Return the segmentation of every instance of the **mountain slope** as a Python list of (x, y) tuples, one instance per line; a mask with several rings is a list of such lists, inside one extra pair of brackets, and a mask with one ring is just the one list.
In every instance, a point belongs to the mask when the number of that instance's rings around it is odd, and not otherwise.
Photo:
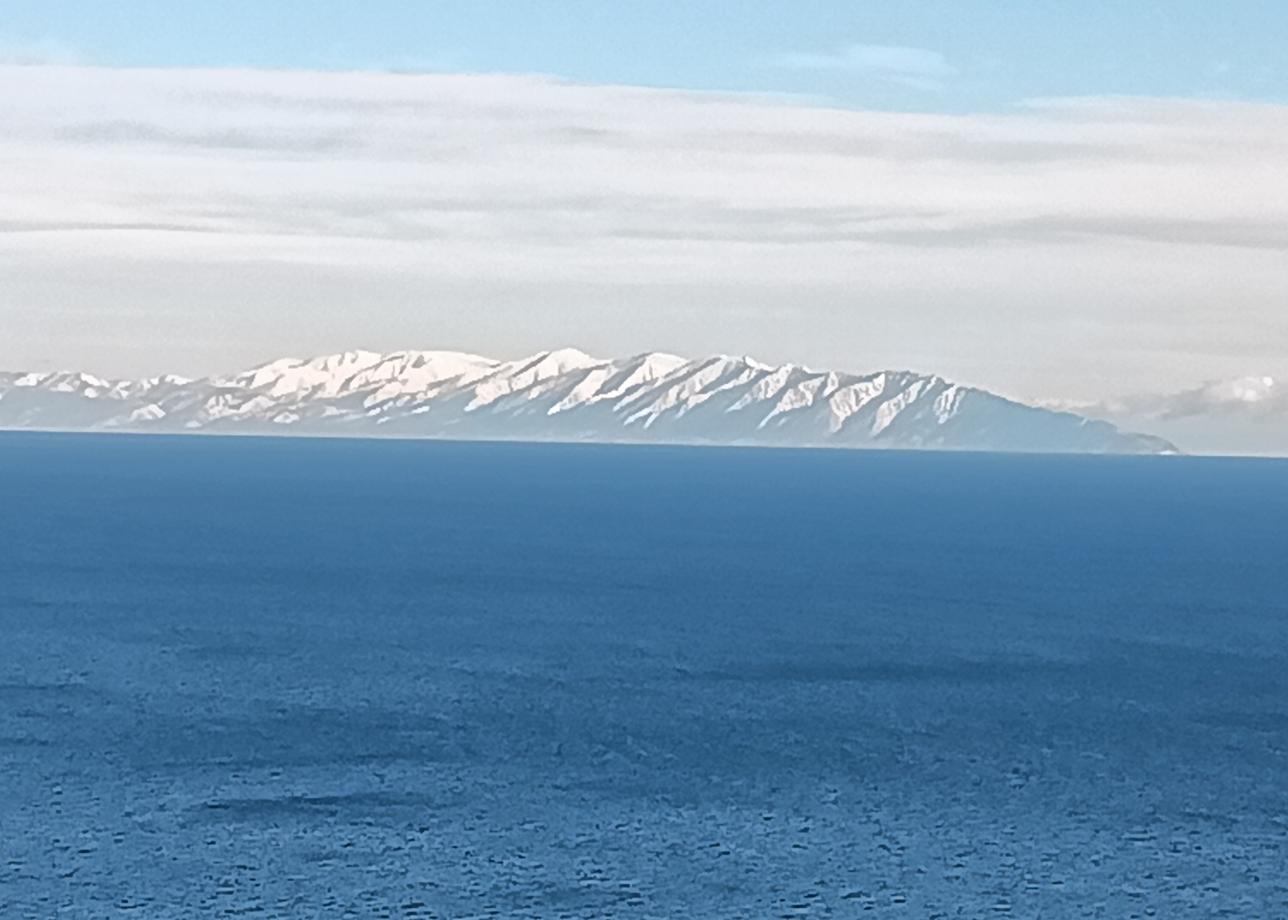
[(136, 380), (108, 380), (81, 373), (0, 373), (0, 428), (250, 433), (493, 439), (565, 440), (1024, 451), (1166, 453), (1176, 449), (1161, 439), (1123, 432), (1110, 423), (1021, 404), (981, 390), (909, 371), (885, 371), (863, 375), (810, 369), (796, 365), (768, 366), (747, 357), (716, 356), (693, 360), (658, 352), (614, 360), (597, 359), (575, 349), (560, 349), (510, 361), (451, 351), (348, 352), (305, 360), (280, 359), (237, 374), (192, 380), (173, 376)]

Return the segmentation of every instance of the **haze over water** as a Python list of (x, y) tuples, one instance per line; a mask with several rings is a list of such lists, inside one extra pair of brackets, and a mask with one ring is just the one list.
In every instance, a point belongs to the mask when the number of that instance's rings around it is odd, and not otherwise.
[(5, 916), (181, 916), (242, 913), (301, 916), (764, 917), (774, 916), (1269, 917), (1288, 913), (1288, 461), (6, 434), (0, 437), (0, 896)]

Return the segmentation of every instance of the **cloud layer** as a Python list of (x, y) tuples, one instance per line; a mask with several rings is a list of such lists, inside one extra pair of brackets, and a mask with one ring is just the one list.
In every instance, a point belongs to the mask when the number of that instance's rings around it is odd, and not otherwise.
[(1288, 244), (1288, 109), (1266, 106), (1133, 100), (1050, 101), (1004, 115), (950, 116), (844, 111), (770, 98), (570, 84), (538, 77), (208, 71), (172, 72), (37, 67), (3, 69), (4, 183), (7, 231), (153, 226), (216, 233), (308, 234), (379, 239), (466, 238), (598, 241), (640, 239), (769, 243), (859, 243), (958, 247), (1004, 241), (1053, 241), (1096, 238), (1279, 249)]
[(1198, 387), (1168, 394), (1148, 394), (1110, 400), (1093, 407), (1097, 414), (1118, 417), (1132, 417), (1166, 421), (1212, 416), (1217, 417), (1240, 416), (1249, 418), (1272, 417), (1288, 422), (1288, 387), (1281, 386), (1273, 377), (1263, 376), (1210, 382)]
[[(149, 373), (152, 363), (203, 373), (273, 353), (442, 344), (503, 352), (531, 350), (580, 332), (587, 347), (613, 351), (742, 349), (841, 367), (917, 366), (1025, 396), (1103, 397), (1107, 392), (1242, 374), (1250, 365), (1287, 375), (1288, 108), (1261, 105), (1134, 99), (1052, 100), (1001, 113), (960, 116), (844, 110), (801, 99), (576, 84), (538, 76), (0, 67), (0, 320), (23, 335), (0, 342), (0, 364), (60, 363), (124, 374)], [(835, 64), (935, 80), (950, 75), (949, 63), (915, 49), (859, 47), (840, 54)]]

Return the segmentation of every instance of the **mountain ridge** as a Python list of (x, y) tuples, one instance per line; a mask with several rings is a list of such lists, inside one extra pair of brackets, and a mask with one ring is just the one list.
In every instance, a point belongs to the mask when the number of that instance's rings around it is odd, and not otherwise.
[(350, 351), (307, 358), (281, 358), (238, 372), (193, 379), (170, 374), (136, 380), (104, 378), (78, 371), (0, 373), (0, 428), (188, 433), (349, 435), (491, 440), (601, 441), (620, 443), (682, 443), (772, 446), (1116, 453), (1176, 453), (1178, 448), (1161, 438), (1122, 431), (1111, 423), (1068, 412), (1028, 405), (934, 375), (899, 369), (862, 373), (815, 369), (796, 364), (769, 365), (748, 356), (713, 355), (691, 359), (663, 352), (645, 352), (619, 359), (601, 359), (574, 348), (560, 348), (509, 360), (444, 350)]

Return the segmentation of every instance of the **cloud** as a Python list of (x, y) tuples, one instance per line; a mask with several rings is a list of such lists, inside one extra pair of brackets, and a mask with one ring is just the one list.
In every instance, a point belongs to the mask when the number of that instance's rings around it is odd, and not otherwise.
[(1288, 422), (1288, 388), (1269, 376), (1247, 376), (1226, 380), (1212, 381), (1195, 388), (1164, 394), (1142, 394), (1110, 400), (1084, 407), (1091, 413), (1100, 416), (1154, 420), (1163, 422), (1199, 418), (1235, 418), (1253, 419), (1278, 417)]
[(643, 240), (764, 245), (894, 246), (921, 249), (1101, 241), (1279, 250), (1288, 245), (1288, 182), (1280, 167), (1288, 151), (1288, 108), (1129, 100), (1048, 101), (1013, 113), (969, 116), (892, 114), (841, 110), (764, 97), (574, 84), (542, 77), (230, 71), (157, 71), (78, 68), (10, 68), (3, 80), (17, 90), (0, 103), (7, 138), (0, 144), (6, 232), (165, 226), (242, 236), (278, 235), (398, 240), (438, 238), (485, 243), (628, 245)]
[(903, 46), (864, 44), (852, 44), (834, 52), (824, 53), (788, 53), (775, 56), (770, 62), (776, 66), (789, 69), (856, 72), (873, 75), (890, 82), (922, 90), (941, 89), (947, 79), (957, 74), (957, 70), (942, 53), (927, 49)]
[(1233, 377), (1166, 392), (1144, 392), (1087, 403), (1062, 402), (1049, 407), (1070, 410), (1095, 418), (1107, 420), (1130, 429), (1160, 436), (1179, 444), (1187, 451), (1195, 453), (1288, 456), (1288, 388), (1281, 378), (1263, 375)]

